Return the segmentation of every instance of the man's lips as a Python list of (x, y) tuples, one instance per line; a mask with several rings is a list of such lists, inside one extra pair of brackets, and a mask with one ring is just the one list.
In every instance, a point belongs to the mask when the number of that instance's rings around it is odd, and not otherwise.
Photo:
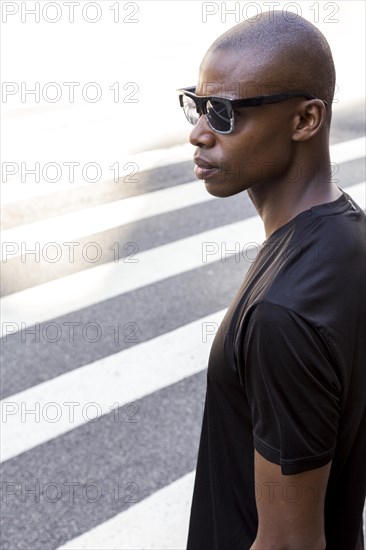
[(205, 180), (214, 175), (220, 170), (220, 168), (209, 162), (199, 157), (195, 157), (193, 160), (196, 165), (194, 169), (195, 174), (198, 179), (203, 179)]

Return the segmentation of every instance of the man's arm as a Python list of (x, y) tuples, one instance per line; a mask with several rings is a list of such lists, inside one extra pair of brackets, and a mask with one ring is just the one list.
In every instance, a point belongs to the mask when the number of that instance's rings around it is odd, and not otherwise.
[(267, 460), (255, 450), (254, 466), (255, 470), (255, 487), (258, 516), (258, 530), (256, 538), (250, 550), (324, 550), (326, 546), (324, 530), (324, 498), (331, 465), (331, 461), (324, 466), (293, 475), (282, 475), (280, 466)]

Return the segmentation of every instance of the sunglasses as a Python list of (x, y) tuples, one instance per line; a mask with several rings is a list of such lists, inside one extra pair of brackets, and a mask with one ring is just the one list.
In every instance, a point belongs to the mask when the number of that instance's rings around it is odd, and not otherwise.
[[(311, 94), (301, 91), (296, 91), (272, 95), (254, 97), (242, 99), (234, 99), (224, 98), (217, 96), (199, 96), (195, 94), (195, 87), (189, 87), (178, 89), (180, 106), (183, 108), (186, 118), (194, 126), (198, 121), (200, 116), (204, 114), (211, 129), (220, 134), (228, 134), (233, 131), (235, 122), (234, 113), (234, 109), (245, 107), (256, 107), (261, 105), (278, 103), (293, 97), (304, 97), (309, 100), (317, 98)], [(327, 104), (326, 100), (322, 100), (326, 106)]]

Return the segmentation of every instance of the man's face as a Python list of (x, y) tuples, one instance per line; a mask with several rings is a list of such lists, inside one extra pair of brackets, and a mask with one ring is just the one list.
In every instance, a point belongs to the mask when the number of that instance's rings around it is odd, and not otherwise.
[[(190, 142), (197, 147), (195, 155), (195, 172), (197, 177), (204, 180), (207, 191), (214, 196), (223, 197), (234, 195), (255, 185), (265, 186), (272, 190), (277, 181), (284, 182), (284, 178), (291, 178), (291, 166), (293, 162), (294, 146), (291, 136), (294, 125), (294, 102), (290, 100), (281, 103), (256, 107), (244, 107), (235, 112), (235, 125), (232, 133), (225, 135), (214, 132), (209, 126), (205, 116), (201, 116), (190, 135)], [(229, 98), (236, 99), (276, 93), (273, 86), (273, 75), (269, 74), (268, 68), (261, 67), (253, 55), (234, 54), (227, 51), (222, 51), (214, 54), (210, 53), (206, 55), (201, 65), (196, 91), (196, 95), (222, 95)], [(205, 169), (205, 164), (218, 169)]]

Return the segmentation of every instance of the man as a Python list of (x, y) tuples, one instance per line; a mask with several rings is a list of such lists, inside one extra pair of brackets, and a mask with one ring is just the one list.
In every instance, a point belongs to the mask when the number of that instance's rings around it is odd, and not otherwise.
[(216, 39), (201, 62), (197, 87), (180, 91), (180, 103), (193, 127), (189, 140), (195, 147), (196, 177), (204, 180), (207, 191), (217, 197), (228, 197), (246, 190), (264, 223), (266, 240), (229, 307), (214, 339), (209, 357), (205, 405), (187, 543), (187, 550), (354, 550), (363, 548), (362, 521), (366, 481), (366, 449), (365, 284), (365, 214), (351, 198), (331, 181), (329, 138), (335, 80), (335, 72), (331, 52), (323, 35), (309, 22), (300, 17), (277, 11), (244, 21)]

